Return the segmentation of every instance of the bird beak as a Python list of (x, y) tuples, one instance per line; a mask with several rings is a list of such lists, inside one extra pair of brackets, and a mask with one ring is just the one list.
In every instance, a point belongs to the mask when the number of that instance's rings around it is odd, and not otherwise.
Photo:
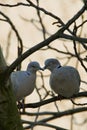
[(47, 66), (44, 66), (43, 68), (43, 72), (46, 68), (47, 70)]
[(40, 70), (44, 71), (44, 69), (40, 67)]

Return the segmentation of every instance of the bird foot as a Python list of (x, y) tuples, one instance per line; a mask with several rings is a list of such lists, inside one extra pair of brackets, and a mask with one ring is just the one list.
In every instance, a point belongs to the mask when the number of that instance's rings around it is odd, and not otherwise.
[(60, 101), (66, 97), (61, 96), (63, 95), (58, 95), (58, 98)]
[(24, 103), (19, 101), (18, 100), (18, 105), (17, 105), (19, 110), (22, 108), (24, 111)]

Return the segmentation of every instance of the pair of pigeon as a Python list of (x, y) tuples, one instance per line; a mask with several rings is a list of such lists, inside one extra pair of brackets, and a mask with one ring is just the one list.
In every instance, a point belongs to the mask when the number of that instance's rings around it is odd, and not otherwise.
[(26, 71), (20, 71), (12, 72), (10, 77), (11, 79), (11, 81), (14, 93), (15, 93), (16, 99), (18, 101), (31, 94), (33, 91), (35, 87), (36, 83), (36, 73), (38, 70), (42, 70), (49, 69), (51, 71), (50, 80), (49, 82), (51, 87), (53, 91), (59, 95), (64, 97), (69, 98), (78, 93), (80, 88), (80, 76), (77, 70), (74, 68), (70, 66), (61, 66), (60, 62), (56, 59), (52, 58), (51, 59), (47, 59), (45, 62), (45, 65), (42, 69), (39, 64), (39, 63), (34, 61), (29, 63)]

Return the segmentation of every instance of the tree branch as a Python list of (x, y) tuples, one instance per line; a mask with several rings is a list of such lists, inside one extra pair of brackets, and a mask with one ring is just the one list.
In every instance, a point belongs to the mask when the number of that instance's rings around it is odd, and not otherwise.
[[(37, 126), (38, 125), (47, 127), (52, 128), (56, 130), (67, 130), (69, 129), (64, 129), (64, 128), (53, 125), (47, 123), (41, 122), (31, 122), (31, 125), (25, 127), (25, 129), (27, 129), (31, 128), (32, 125), (33, 126)], [(26, 121), (23, 123), (29, 124), (30, 122)]]
[[(34, 103), (24, 104), (23, 107), (21, 103), (21, 105), (18, 105), (19, 110), (20, 109), (24, 107), (25, 108), (35, 108), (40, 107), (49, 103), (51, 103), (55, 101), (60, 101), (60, 97), (56, 96), (54, 97), (40, 102)], [(87, 97), (87, 92), (82, 92), (78, 93), (78, 94), (73, 96), (72, 99), (83, 97)], [(71, 100), (63, 97), (62, 98), (61, 96), (61, 100)], [(81, 103), (81, 105), (82, 105), (82, 104)]]
[[(60, 112), (54, 112), (54, 115), (51, 116), (47, 118), (45, 118), (36, 122), (35, 121), (35, 125), (33, 122), (33, 126), (35, 126), (38, 124), (47, 122), (61, 117), (63, 116), (67, 116), (78, 113), (85, 111), (87, 111), (87, 107), (82, 107), (84, 108), (77, 108), (64, 111)], [(31, 124), (28, 128), (31, 128), (32, 126)]]
[[(9, 66), (7, 71), (8, 75), (15, 69), (18, 64), (19, 64), (26, 58), (33, 53), (37, 51), (43, 47), (47, 46), (48, 45), (53, 41), (57, 39), (62, 37), (62, 39), (64, 34), (61, 34), (61, 30), (60, 30), (58, 31), (54, 34), (48, 38), (44, 41), (43, 41), (36, 45), (31, 48), (21, 55)], [(77, 38), (74, 40), (78, 41), (81, 41), (82, 39), (83, 38), (78, 38), (74, 36), (74, 38)], [(84, 43), (87, 43), (87, 39), (85, 38), (83, 39)], [(72, 38), (73, 41), (73, 36)], [(71, 36), (69, 37), (71, 38)], [(67, 34), (67, 36), (68, 36), (68, 35)], [(70, 39), (70, 40), (71, 40), (71, 39)]]
[(17, 37), (18, 41), (20, 43), (20, 47), (22, 48), (23, 51), (23, 45), (22, 40), (16, 28), (15, 27), (15, 26), (12, 22), (9, 17), (4, 14), (4, 13), (0, 11), (0, 14), (6, 19), (5, 22), (8, 22), (12, 29), (15, 33)]
[(13, 5), (9, 4), (6, 4), (0, 3), (0, 6), (7, 7), (12, 7), (25, 6), (29, 6), (29, 4), (25, 4), (25, 3), (20, 2), (18, 3)]
[(80, 108), (72, 109), (62, 112), (58, 112), (60, 113), (56, 112), (56, 114), (52, 116), (45, 119), (40, 120), (40, 122), (47, 122), (60, 117), (64, 116), (68, 115), (66, 116), (70, 115), (81, 112), (86, 111), (87, 111), (87, 107), (84, 107)]
[(72, 40), (73, 41), (74, 40), (80, 42), (82, 44), (87, 44), (87, 38), (81, 38), (77, 36), (73, 36), (63, 33), (64, 34), (60, 34), (60, 38), (69, 39), (67, 40)]

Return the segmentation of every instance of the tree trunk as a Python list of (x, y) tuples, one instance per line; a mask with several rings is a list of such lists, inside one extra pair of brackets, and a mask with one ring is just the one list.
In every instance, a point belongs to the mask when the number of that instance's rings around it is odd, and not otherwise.
[(6, 63), (3, 56), (1, 48), (0, 49), (0, 130), (23, 130), (22, 124), (20, 119), (20, 115), (19, 115), (16, 103), (16, 101), (11, 85), (10, 79), (9, 78), (6, 82), (6, 80), (4, 80), (8, 78), (4, 78), (7, 76), (5, 75), (7, 74), (3, 73), (6, 68)]

